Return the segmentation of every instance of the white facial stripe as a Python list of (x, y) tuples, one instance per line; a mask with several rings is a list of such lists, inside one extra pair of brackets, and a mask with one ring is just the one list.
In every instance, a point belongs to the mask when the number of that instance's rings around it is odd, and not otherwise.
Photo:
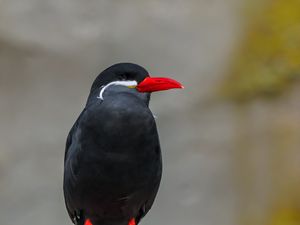
[(103, 100), (103, 95), (106, 88), (112, 85), (115, 85), (128, 86), (126, 87), (131, 86), (137, 86), (137, 81), (133, 81), (135, 80), (131, 81), (117, 81), (111, 82), (106, 85), (103, 87), (102, 88), (98, 97), (96, 98)]

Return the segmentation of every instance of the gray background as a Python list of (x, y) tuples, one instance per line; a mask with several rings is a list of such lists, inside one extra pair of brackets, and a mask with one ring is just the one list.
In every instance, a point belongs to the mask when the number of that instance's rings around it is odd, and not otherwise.
[(164, 174), (159, 194), (153, 208), (141, 223), (145, 225), (155, 224), (170, 225), (182, 224), (197, 225), (227, 225), (234, 223), (235, 208), (233, 186), (230, 166), (233, 128), (231, 111), (228, 105), (213, 103), (212, 97), (216, 87), (223, 76), (229, 57), (239, 33), (240, 20), (239, 16), (241, 0), (191, 0), (187, 1), (171, 0), (162, 1), (96, 0), (83, 1), (75, 0), (1, 0), (0, 5), (0, 183), (0, 225), (46, 224), (71, 224), (64, 206), (62, 191), (63, 161), (65, 139), (69, 130), (83, 107), (92, 81), (100, 71), (117, 62), (133, 62), (144, 66), (153, 75), (172, 77), (182, 82), (186, 88), (182, 91), (172, 91), (152, 94), (151, 110), (158, 116), (157, 121), (161, 139), (164, 164)]

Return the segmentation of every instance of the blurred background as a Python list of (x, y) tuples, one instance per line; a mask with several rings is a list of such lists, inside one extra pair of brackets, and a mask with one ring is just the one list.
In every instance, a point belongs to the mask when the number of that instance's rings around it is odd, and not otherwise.
[(182, 82), (186, 88), (182, 91), (172, 91), (152, 94), (151, 110), (156, 114), (163, 152), (164, 172), (162, 183), (156, 202), (141, 224), (182, 225), (300, 225), (300, 83), (300, 0), (166, 0), (162, 1), (114, 0), (91, 0), (87, 1), (71, 0), (0, 0), (0, 225), (38, 225), (71, 224), (65, 209), (62, 190), (63, 163), (65, 139), (71, 126), (83, 108), (93, 79), (105, 68), (117, 62), (133, 62), (144, 66), (153, 75), (170, 76)]

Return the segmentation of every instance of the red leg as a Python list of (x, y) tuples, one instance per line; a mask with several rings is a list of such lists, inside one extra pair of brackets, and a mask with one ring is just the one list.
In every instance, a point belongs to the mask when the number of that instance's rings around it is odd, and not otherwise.
[(130, 219), (130, 220), (128, 224), (129, 225), (136, 225), (135, 219), (134, 218)]
[(87, 219), (84, 224), (85, 225), (92, 225), (91, 221), (89, 220), (91, 219)]

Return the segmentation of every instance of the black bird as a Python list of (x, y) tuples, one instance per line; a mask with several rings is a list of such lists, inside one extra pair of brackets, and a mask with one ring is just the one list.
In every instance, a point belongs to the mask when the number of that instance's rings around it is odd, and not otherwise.
[(154, 117), (149, 108), (150, 92), (184, 87), (175, 80), (167, 78), (152, 78), (145, 69), (138, 65), (129, 63), (120, 63), (112, 66), (103, 71), (93, 82), (85, 108), (71, 129), (67, 138), (64, 163), (64, 194), (67, 211), (74, 224), (79, 225), (136, 225), (151, 208), (159, 187), (162, 171), (161, 153), (158, 134)]

